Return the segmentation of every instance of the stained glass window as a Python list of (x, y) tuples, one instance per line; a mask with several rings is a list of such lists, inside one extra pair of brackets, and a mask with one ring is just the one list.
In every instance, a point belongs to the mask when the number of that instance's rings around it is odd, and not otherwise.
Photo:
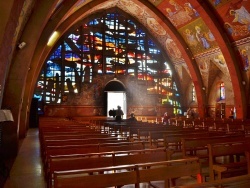
[(225, 98), (225, 87), (224, 82), (221, 82), (220, 85), (220, 100), (224, 100)]
[(61, 38), (55, 49), (50, 55), (44, 64), (43, 68), (37, 82), (37, 87), (35, 91), (35, 96), (46, 103), (55, 104), (60, 104), (63, 100), (64, 94), (76, 94), (84, 91), (83, 83), (91, 83), (96, 75), (126, 75), (134, 77), (138, 80), (146, 83), (148, 94), (160, 95), (159, 102), (163, 105), (175, 106), (175, 112), (179, 114), (181, 106), (179, 100), (180, 96), (176, 85), (172, 76), (172, 71), (161, 50), (156, 44), (144, 28), (131, 19), (118, 12), (104, 12), (82, 21), (78, 26), (71, 30)]
[(194, 85), (192, 83), (192, 101), (195, 102), (196, 100), (196, 94)]

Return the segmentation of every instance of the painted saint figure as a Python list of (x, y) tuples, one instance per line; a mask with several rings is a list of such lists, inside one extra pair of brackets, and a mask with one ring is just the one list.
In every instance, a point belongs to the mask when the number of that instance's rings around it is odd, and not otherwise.
[(244, 6), (241, 6), (241, 8), (234, 10), (230, 10), (230, 15), (233, 16), (234, 16), (234, 20), (231, 22), (237, 22), (243, 24), (250, 24), (250, 15), (249, 13)]
[(187, 43), (191, 46), (196, 46), (198, 42), (195, 36), (190, 30), (191, 29), (186, 29), (184, 33), (184, 34), (186, 37)]
[(248, 55), (246, 49), (242, 49), (241, 52), (240, 56), (241, 55), (242, 62), (243, 60), (243, 66), (245, 67), (243, 67), (246, 72), (249, 68), (249, 60)]
[(171, 9), (169, 8), (166, 9), (166, 11), (168, 14), (168, 16), (172, 23), (176, 26), (178, 26), (186, 23), (191, 20), (192, 20), (192, 17), (190, 16), (190, 7), (188, 7), (189, 11), (188, 9), (187, 11), (187, 7), (183, 7), (174, 0), (169, 0), (169, 4), (173, 6), (175, 10), (176, 11), (171, 11)]
[(220, 4), (221, 2), (221, 0), (214, 0), (213, 4), (215, 5), (213, 6), (216, 6)]
[(195, 26), (196, 33), (196, 37), (197, 39), (202, 45), (205, 49), (207, 49), (211, 47), (210, 44), (209, 44), (204, 32), (202, 32), (200, 27), (199, 26)]

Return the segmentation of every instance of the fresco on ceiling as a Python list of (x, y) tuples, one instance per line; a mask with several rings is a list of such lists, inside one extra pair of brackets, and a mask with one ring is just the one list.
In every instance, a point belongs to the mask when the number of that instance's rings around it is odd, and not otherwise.
[(213, 6), (217, 8), (228, 2), (230, 0), (209, 0), (209, 1)]
[(175, 65), (175, 69), (179, 77), (180, 81), (184, 80), (183, 79), (182, 69), (182, 65)]
[(215, 54), (212, 58), (213, 58), (212, 60), (215, 64), (224, 74), (228, 74), (228, 68), (225, 60), (223, 55), (221, 54), (223, 53), (217, 53), (219, 54)]
[(162, 26), (153, 18), (147, 18), (147, 24), (152, 31), (152, 32), (157, 34), (158, 35), (166, 35), (166, 32)]
[(156, 6), (160, 4), (163, 0), (149, 0), (150, 2)]
[(211, 85), (211, 81), (213, 82), (214, 79), (217, 75), (218, 70), (219, 70), (229, 79), (227, 80), (231, 80), (228, 70), (228, 68), (223, 55), (222, 55), (221, 51), (219, 51), (217, 52), (209, 55), (203, 56), (198, 57), (200, 58), (196, 58), (196, 61), (201, 73), (202, 78), (203, 82), (206, 87), (210, 87)]
[(200, 59), (196, 60), (196, 61), (200, 70), (203, 83), (206, 88), (208, 88), (208, 84), (209, 72), (209, 61), (204, 60), (204, 61), (201, 59)]
[(160, 22), (154, 18), (150, 16), (150, 15), (145, 9), (145, 7), (142, 7), (134, 3), (133, 1), (129, 0), (120, 0), (118, 4), (118, 6), (125, 10), (124, 8), (126, 8), (129, 12), (131, 14), (136, 16), (138, 20), (140, 20), (148, 29), (158, 40), (165, 47), (170, 58), (173, 60), (181, 59), (182, 55), (180, 51), (175, 42), (166, 31)]
[(240, 60), (240, 65), (242, 69), (242, 70), (247, 71), (249, 70), (249, 66), (250, 54), (250, 44), (245, 44), (237, 47), (238, 57)]
[(165, 46), (168, 53), (168, 54), (172, 60), (174, 60), (182, 58), (182, 55), (179, 49), (176, 44), (170, 36), (169, 36), (165, 42)]
[(231, 41), (234, 41), (250, 36), (250, 0), (232, 0), (224, 5), (216, 9), (216, 10), (223, 20), (223, 24), (225, 29), (228, 34)]
[(209, 70), (210, 72), (210, 67), (211, 63), (215, 64), (218, 69), (226, 75), (228, 75), (229, 74), (227, 65), (223, 55), (222, 55), (221, 51), (219, 51), (217, 52), (206, 56), (202, 56), (198, 58), (196, 58), (196, 60), (202, 74), (208, 73)]
[(158, 8), (164, 15), (168, 17), (168, 18), (174, 26), (178, 28), (198, 18), (199, 17), (199, 13), (194, 8), (187, 0), (167, 0), (165, 1), (164, 1), (160, 4), (159, 4)]
[(194, 55), (202, 53), (212, 49), (218, 46), (217, 44), (214, 36), (207, 26), (205, 24), (202, 19), (199, 18), (191, 23), (179, 29), (180, 34), (181, 34), (187, 43), (191, 50)]
[(183, 75), (183, 71), (185, 70), (186, 72), (190, 77), (191, 79), (191, 75), (189, 71), (188, 67), (186, 63), (182, 63), (184, 64), (179, 64), (174, 66), (177, 73), (179, 77), (180, 81), (184, 81), (182, 80), (185, 79)]
[(130, 14), (135, 16), (136, 17), (141, 21), (142, 21), (143, 23), (146, 18), (144, 17), (148, 17), (150, 14), (146, 12), (145, 7), (143, 4), (137, 4), (131, 0), (120, 0), (118, 1), (118, 5), (123, 11), (125, 7), (129, 12)]
[(178, 60), (182, 59), (182, 55), (174, 40), (171, 38), (162, 25), (159, 21), (161, 21), (162, 20), (157, 20), (151, 16), (149, 12), (147, 12), (146, 7), (141, 5), (136, 4), (131, 0), (120, 0), (116, 1), (110, 1), (100, 4), (94, 8), (89, 10), (90, 11), (85, 12), (85, 14), (89, 14), (98, 10), (104, 8), (108, 8), (116, 6), (120, 8), (124, 11), (136, 17), (142, 24), (148, 28), (148, 29), (166, 49), (168, 53), (168, 54), (172, 60)]

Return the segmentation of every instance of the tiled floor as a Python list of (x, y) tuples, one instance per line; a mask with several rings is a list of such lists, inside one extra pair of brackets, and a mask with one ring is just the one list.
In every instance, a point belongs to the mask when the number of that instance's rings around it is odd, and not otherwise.
[(41, 165), (42, 164), (40, 154), (40, 147), (38, 137), (38, 130), (37, 128), (33, 128), (28, 130), (26, 138), (25, 138), (21, 144), (18, 155), (14, 163), (10, 172), (10, 176), (5, 184), (4, 188), (45, 188), (46, 186), (44, 179), (43, 173), (43, 169)]

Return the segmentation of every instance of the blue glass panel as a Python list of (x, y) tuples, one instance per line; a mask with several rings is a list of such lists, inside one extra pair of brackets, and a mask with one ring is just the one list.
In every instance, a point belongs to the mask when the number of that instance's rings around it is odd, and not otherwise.
[(65, 47), (65, 51), (72, 51), (72, 50), (69, 45), (65, 42), (64, 43)]
[(77, 55), (76, 53), (70, 53), (72, 52), (68, 53), (66, 51), (65, 55), (65, 59), (67, 59), (69, 61), (76, 61), (81, 59), (81, 57), (79, 55), (81, 54)]
[(97, 19), (94, 19), (87, 24), (91, 26), (94, 25), (98, 25), (100, 22), (99, 18), (95, 18)]

